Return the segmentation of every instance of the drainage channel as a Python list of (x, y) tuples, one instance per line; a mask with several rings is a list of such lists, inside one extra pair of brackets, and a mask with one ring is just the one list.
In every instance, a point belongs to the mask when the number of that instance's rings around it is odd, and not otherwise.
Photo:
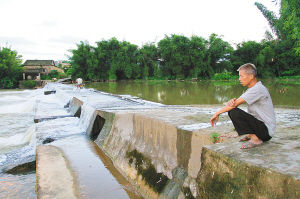
[(135, 190), (135, 189), (116, 169), (113, 165), (111, 161), (98, 147), (94, 142), (89, 139), (86, 135), (80, 134), (55, 141), (50, 144), (59, 148), (63, 151), (64, 155), (67, 160), (76, 179), (76, 181), (80, 198), (97, 198), (101, 199), (120, 198), (125, 198), (138, 199), (142, 198)]

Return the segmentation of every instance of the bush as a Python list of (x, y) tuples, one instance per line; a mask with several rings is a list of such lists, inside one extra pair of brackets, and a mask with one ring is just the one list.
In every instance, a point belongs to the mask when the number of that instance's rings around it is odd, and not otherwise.
[(297, 76), (282, 76), (278, 78), (280, 79), (291, 79), (300, 80), (300, 75), (295, 75)]
[(61, 79), (66, 77), (66, 74), (64, 73), (59, 73), (58, 75), (58, 79)]
[(23, 85), (25, 88), (29, 88), (30, 89), (35, 87), (36, 83), (34, 80), (25, 80), (27, 81), (23, 81)]
[(8, 89), (13, 88), (14, 88), (15, 82), (11, 79), (10, 79), (7, 77), (6, 77), (0, 80), (0, 88)]
[(41, 80), (52, 80), (54, 78), (58, 79), (65, 78), (66, 76), (66, 74), (65, 73), (61, 73), (55, 70), (51, 70), (49, 74), (47, 75), (41, 75)]
[(49, 74), (50, 77), (53, 78), (58, 78), (59, 74), (60, 73), (56, 70), (51, 70)]
[(238, 77), (234, 75), (233, 76), (231, 72), (224, 72), (222, 73), (215, 73), (213, 77), (214, 80), (225, 80), (238, 79)]
[(50, 76), (46, 75), (41, 75), (41, 80), (51, 80), (52, 78)]

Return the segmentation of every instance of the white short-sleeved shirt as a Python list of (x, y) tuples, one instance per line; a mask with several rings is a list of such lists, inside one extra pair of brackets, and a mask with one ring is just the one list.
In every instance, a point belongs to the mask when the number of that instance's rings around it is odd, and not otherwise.
[(253, 115), (254, 117), (263, 122), (264, 122), (268, 129), (270, 137), (271, 135), (272, 137), (275, 133), (276, 127), (276, 121), (274, 109), (271, 97), (266, 87), (259, 81), (252, 87), (247, 89), (246, 92), (241, 95), (240, 98), (244, 99), (248, 105), (247, 109), (249, 114)]
[(83, 80), (81, 78), (77, 78), (76, 80), (77, 84), (82, 84)]

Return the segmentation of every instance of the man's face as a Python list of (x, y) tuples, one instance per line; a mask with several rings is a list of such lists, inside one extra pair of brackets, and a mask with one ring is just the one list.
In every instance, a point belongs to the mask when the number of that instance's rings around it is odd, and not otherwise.
[(254, 77), (253, 74), (248, 74), (244, 71), (246, 70), (244, 70), (243, 69), (239, 71), (239, 80), (241, 84), (241, 85), (246, 86), (248, 86), (250, 84)]

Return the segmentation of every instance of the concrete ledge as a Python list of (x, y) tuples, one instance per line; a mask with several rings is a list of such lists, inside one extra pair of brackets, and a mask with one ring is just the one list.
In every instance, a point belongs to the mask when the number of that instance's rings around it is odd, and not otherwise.
[(76, 117), (80, 117), (81, 111), (81, 107), (83, 104), (83, 102), (77, 98), (73, 97), (73, 98), (70, 103), (69, 108), (70, 114)]
[(300, 198), (300, 137), (299, 132), (300, 126), (298, 125), (288, 127), (284, 125), (279, 127), (274, 137), (268, 142), (259, 147), (251, 149), (240, 149), (241, 144), (237, 139), (230, 143), (224, 143), (207, 146), (203, 148), (201, 169), (197, 178), (199, 193), (203, 198), (271, 198), (286, 198), (284, 199)]
[[(248, 150), (241, 150), (237, 138), (223, 138), (223, 143), (214, 145), (211, 138), (213, 134), (221, 135), (226, 134), (236, 135), (232, 125), (227, 116), (221, 116), (219, 124), (212, 129), (208, 122), (210, 117), (218, 108), (207, 107), (157, 106), (153, 107), (122, 100), (109, 96), (101, 96), (101, 92), (83, 99), (74, 97), (70, 104), (70, 111), (73, 116), (82, 109), (80, 120), (85, 121), (86, 132), (112, 161), (114, 165), (125, 178), (138, 189), (145, 198), (224, 198), (299, 198), (300, 148), (299, 123), (295, 122), (300, 118), (300, 111), (279, 110), (278, 131), (272, 140), (260, 147)], [(59, 149), (57, 155), (61, 161), (59, 170), (65, 170), (72, 176), (67, 163)], [(66, 185), (76, 186), (74, 179), (67, 178)], [(46, 185), (42, 188), (39, 184), (38, 191), (40, 196), (44, 190), (49, 191)], [(93, 114), (85, 114), (88, 109), (94, 109)], [(59, 186), (54, 183), (57, 189), (55, 193), (60, 193)], [(68, 186), (66, 191), (70, 194), (72, 189)], [(37, 157), (42, 149), (37, 148)], [(73, 197), (78, 196), (73, 190)], [(53, 182), (60, 180), (52, 178)], [(48, 165), (44, 162), (43, 167)], [(45, 177), (43, 181), (48, 181)]]
[(197, 180), (200, 198), (242, 198), (246, 199), (251, 198), (263, 198), (267, 199), (282, 198), (289, 199), (300, 198), (300, 182), (291, 176), (279, 173), (271, 170), (246, 163), (227, 156), (219, 152), (214, 151), (207, 148), (203, 148), (202, 159), (202, 165)]
[(65, 198), (72, 199), (79, 198), (76, 189), (76, 185), (75, 178), (73, 177), (67, 162), (61, 150), (56, 147), (52, 146), (47, 146), (45, 145), (37, 147), (36, 156), (36, 167), (37, 172), (36, 176), (37, 184), (37, 198), (40, 199), (67, 199)]

